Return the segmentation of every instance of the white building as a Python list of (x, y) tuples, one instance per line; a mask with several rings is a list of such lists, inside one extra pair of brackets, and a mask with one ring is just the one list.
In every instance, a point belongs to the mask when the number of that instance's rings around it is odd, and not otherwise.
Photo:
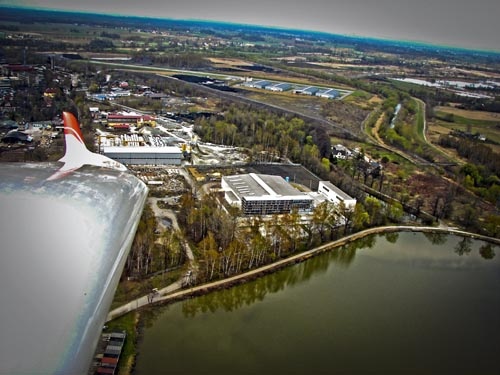
[(231, 205), (239, 207), (245, 215), (256, 215), (279, 214), (289, 213), (295, 209), (302, 213), (311, 211), (314, 199), (310, 196), (296, 189), (281, 177), (277, 176), (250, 173), (250, 174), (226, 176), (222, 177), (221, 186), (225, 193), (225, 199)]
[(351, 150), (350, 150), (346, 147), (340, 144), (336, 144), (338, 145), (332, 146), (332, 155), (334, 158), (341, 159), (346, 159), (351, 158), (353, 154)]
[(335, 204), (340, 204), (342, 201), (347, 209), (354, 209), (356, 203), (356, 199), (351, 197), (347, 194), (334, 185), (328, 181), (319, 181), (318, 192), (327, 198), (327, 200)]

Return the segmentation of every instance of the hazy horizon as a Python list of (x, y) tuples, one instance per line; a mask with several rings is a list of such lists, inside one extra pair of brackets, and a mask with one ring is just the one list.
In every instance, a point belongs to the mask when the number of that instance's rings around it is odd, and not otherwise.
[(497, 37), (500, 33), (500, 24), (497, 19), (500, 14), (500, 2), (489, 0), (478, 0), (473, 3), (458, 3), (454, 0), (427, 0), (417, 3), (406, 0), (377, 0), (376, 4), (367, 0), (350, 0), (348, 4), (334, 0), (311, 0), (307, 1), (291, 0), (286, 2), (255, 0), (251, 2), (240, 0), (219, 0), (213, 3), (199, 0), (187, 0), (170, 4), (157, 0), (138, 2), (131, 0), (88, 0), (84, 2), (73, 0), (0, 0), (0, 5), (38, 9), (85, 12), (125, 16), (133, 16), (192, 21), (206, 21), (322, 32), (351, 36), (414, 42), (443, 46), (500, 52), (500, 42)]

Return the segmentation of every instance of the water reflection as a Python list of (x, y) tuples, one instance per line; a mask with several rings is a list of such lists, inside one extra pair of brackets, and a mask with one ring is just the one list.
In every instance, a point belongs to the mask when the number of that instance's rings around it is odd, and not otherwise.
[(431, 244), (436, 245), (443, 245), (447, 242), (448, 238), (449, 235), (445, 233), (435, 232), (423, 232), (423, 235), (429, 240)]
[(471, 246), (472, 244), (472, 239), (468, 237), (462, 237), (464, 238), (460, 241), (458, 243), (455, 247), (455, 253), (456, 253), (460, 256), (465, 255), (463, 254), (468, 255), (472, 250)]
[[(272, 374), (281, 373), (371, 373), (376, 369), (381, 373), (444, 373), (448, 374), (493, 373), (492, 369), (498, 369), (498, 360), (494, 353), (498, 352), (500, 294), (498, 288), (500, 259), (495, 258), (494, 245), (455, 236), (432, 236), (406, 232), (371, 236), (246, 284), (154, 310), (148, 324), (155, 320), (153, 327), (145, 331), (137, 364), (137, 374), (157, 373), (163, 369), (173, 373), (194, 374), (217, 373), (223, 374), (246, 373)], [(467, 356), (456, 356), (463, 346), (467, 345)]]
[(333, 250), (323, 255), (309, 259), (305, 262), (278, 272), (269, 275), (259, 280), (240, 285), (236, 288), (232, 288), (223, 293), (217, 293), (199, 297), (191, 300), (184, 301), (183, 306), (183, 312), (186, 317), (193, 317), (198, 313), (216, 312), (219, 308), (225, 311), (233, 311), (242, 307), (253, 304), (257, 301), (261, 301), (269, 294), (277, 293), (287, 288), (309, 280), (314, 276), (318, 276), (327, 272), (330, 267), (334, 264), (346, 269), (354, 261), (356, 253), (359, 249), (365, 249), (373, 247), (376, 242), (376, 236), (370, 236), (363, 239)]
[(388, 242), (395, 244), (397, 241), (399, 237), (399, 232), (392, 232), (394, 233), (389, 233), (385, 234), (385, 237)]
[(480, 247), (479, 252), (481, 256), (485, 259), (490, 260), (494, 258), (496, 254), (495, 253), (494, 248), (495, 246), (489, 243), (485, 243), (484, 245)]

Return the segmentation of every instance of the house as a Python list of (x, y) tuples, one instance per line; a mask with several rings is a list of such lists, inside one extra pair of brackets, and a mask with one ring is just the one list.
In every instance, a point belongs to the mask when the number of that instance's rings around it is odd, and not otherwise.
[(327, 90), (322, 90), (316, 93), (316, 96), (329, 99), (334, 99), (340, 96), (340, 92), (334, 89), (325, 89)]
[(283, 92), (291, 89), (292, 87), (292, 85), (287, 83), (282, 83), (266, 87), (266, 89), (271, 91), (278, 92)]
[(9, 132), (8, 131), (7, 135), (2, 138), (2, 142), (7, 143), (29, 143), (33, 141), (32, 137), (24, 133), (20, 132), (16, 130), (13, 130)]
[(338, 145), (332, 146), (332, 157), (338, 159), (343, 159), (343, 160), (351, 158), (353, 154), (348, 148), (340, 144), (336, 144)]

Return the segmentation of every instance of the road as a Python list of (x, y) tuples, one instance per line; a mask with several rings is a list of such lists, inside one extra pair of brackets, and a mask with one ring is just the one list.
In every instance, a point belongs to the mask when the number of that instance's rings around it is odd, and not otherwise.
[(167, 295), (179, 290), (182, 289), (182, 279), (171, 284), (166, 287), (159, 290), (155, 293), (148, 294), (110, 311), (106, 319), (106, 323), (110, 321), (128, 313), (155, 302), (156, 299), (160, 298), (160, 296)]
[(142, 297), (118, 308), (109, 313), (107, 321), (111, 320), (146, 305), (153, 303), (164, 303), (185, 298), (229, 286), (239, 283), (257, 278), (261, 276), (285, 267), (295, 264), (353, 241), (373, 234), (405, 231), (452, 234), (469, 237), (500, 245), (500, 239), (491, 237), (484, 236), (448, 227), (430, 227), (408, 226), (387, 226), (368, 229), (325, 244), (315, 248), (275, 262), (271, 264), (225, 279), (182, 290), (179, 281), (159, 291), (159, 295), (154, 298), (150, 303), (147, 296)]
[[(259, 101), (245, 97), (239, 94), (219, 90), (191, 82), (181, 81), (186, 84), (197, 88), (202, 91), (210, 92), (226, 100), (244, 102), (255, 105), (259, 107), (295, 115), (303, 119), (307, 122), (313, 122), (321, 125), (329, 129), (334, 129), (342, 136), (357, 140), (361, 137), (340, 124), (337, 124), (320, 117), (308, 115), (301, 112), (264, 102)], [(136, 69), (142, 71), (149, 71), (152, 73), (156, 73), (161, 77), (165, 79), (178, 80), (168, 75), (157, 73), (160, 72), (189, 74), (216, 77), (224, 80), (231, 76), (227, 74), (221, 74), (203, 71), (198, 71), (166, 68), (120, 63), (104, 61), (85, 60), (88, 62), (94, 64), (112, 66), (126, 70), (131, 70)]]

